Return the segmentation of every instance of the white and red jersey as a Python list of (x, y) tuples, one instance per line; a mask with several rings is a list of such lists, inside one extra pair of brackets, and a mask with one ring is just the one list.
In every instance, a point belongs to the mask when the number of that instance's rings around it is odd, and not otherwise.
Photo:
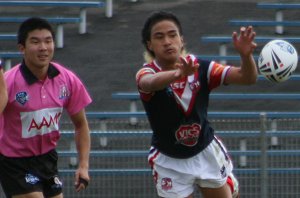
[(7, 83), (9, 99), (6, 107), (4, 111), (0, 116), (0, 153), (5, 156), (10, 157), (26, 157), (40, 155), (45, 153), (55, 148), (60, 137), (59, 126), (59, 122), (64, 108), (70, 116), (77, 113), (91, 103), (92, 101), (88, 93), (80, 79), (71, 71), (56, 63), (52, 62), (49, 67), (47, 78), (43, 81), (38, 80), (30, 71), (24, 63), (15, 66), (10, 70), (5, 73), (5, 78)]
[(230, 66), (225, 66), (213, 61), (205, 61), (196, 59), (194, 55), (189, 55), (185, 58), (200, 64), (199, 69), (192, 75), (183, 78), (172, 83), (165, 88), (151, 93), (143, 91), (139, 86), (139, 82), (142, 77), (150, 73), (154, 74), (163, 71), (161, 67), (154, 61), (150, 64), (146, 64), (137, 72), (136, 79), (141, 99), (148, 117), (149, 122), (153, 131), (152, 144), (158, 150), (166, 155), (176, 158), (187, 158), (195, 155), (202, 151), (214, 139), (214, 132), (207, 119), (207, 112), (209, 100), (209, 95), (211, 90), (223, 84), (227, 73), (230, 69)]

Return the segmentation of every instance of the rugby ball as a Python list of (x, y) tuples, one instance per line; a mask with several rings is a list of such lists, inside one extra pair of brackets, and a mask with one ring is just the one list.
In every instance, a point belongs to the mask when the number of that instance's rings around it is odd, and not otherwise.
[(263, 47), (258, 59), (258, 70), (264, 77), (270, 81), (279, 83), (288, 80), (295, 70), (296, 70), (298, 62), (298, 55), (296, 50), (294, 46), (288, 42), (283, 40), (272, 40)]

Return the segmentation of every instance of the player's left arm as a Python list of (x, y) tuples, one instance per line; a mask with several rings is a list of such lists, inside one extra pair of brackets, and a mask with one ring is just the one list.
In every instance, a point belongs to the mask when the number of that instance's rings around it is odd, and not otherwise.
[(257, 68), (256, 63), (253, 57), (253, 52), (257, 45), (254, 41), (256, 34), (251, 26), (247, 26), (249, 27), (241, 27), (240, 30), (239, 35), (237, 32), (233, 32), (232, 37), (234, 46), (237, 51), (240, 55), (241, 59), (241, 66), (239, 67), (233, 67), (229, 70), (224, 83), (227, 84), (235, 84), (248, 85), (256, 83), (257, 75)]
[(85, 109), (82, 109), (82, 110), (75, 114), (71, 116), (71, 119), (75, 127), (75, 136), (76, 148), (78, 153), (79, 163), (78, 168), (75, 174), (75, 185), (76, 191), (79, 191), (85, 188), (86, 186), (85, 184), (80, 182), (80, 179), (84, 179), (88, 182), (90, 179), (88, 171), (89, 169), (89, 158), (91, 142), (90, 137), (88, 122), (85, 113)]

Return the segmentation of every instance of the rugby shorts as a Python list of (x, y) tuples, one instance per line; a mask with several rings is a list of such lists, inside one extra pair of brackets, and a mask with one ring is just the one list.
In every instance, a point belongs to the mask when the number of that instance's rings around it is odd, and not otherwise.
[(238, 184), (232, 173), (233, 167), (232, 162), (223, 143), (216, 137), (214, 139), (205, 149), (195, 156), (185, 159), (179, 159), (170, 157), (161, 153), (153, 147), (151, 147), (149, 157), (148, 155), (148, 160), (153, 172), (152, 172), (158, 195), (161, 197), (166, 197), (179, 198), (186, 197), (193, 193), (196, 186), (207, 188), (218, 188), (222, 186), (227, 182), (228, 176), (234, 180), (235, 184), (229, 184), (232, 190), (237, 190)]
[(58, 175), (57, 162), (58, 158), (56, 150), (52, 150), (45, 154), (39, 156), (19, 158), (14, 158), (6, 157), (0, 154), (0, 179), (2, 187), (7, 197), (15, 195), (25, 194), (33, 192), (43, 192), (45, 197), (49, 197), (59, 195), (62, 191), (62, 183)]

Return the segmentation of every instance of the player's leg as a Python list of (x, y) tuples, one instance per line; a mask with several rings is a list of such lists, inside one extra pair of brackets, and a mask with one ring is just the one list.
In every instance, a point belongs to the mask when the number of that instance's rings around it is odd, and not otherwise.
[[(158, 197), (180, 197), (191, 198), (194, 191), (194, 183), (195, 177), (191, 174), (187, 174), (181, 169), (187, 166), (185, 163), (185, 160), (180, 160), (173, 158), (167, 156), (163, 154), (158, 152), (154, 147), (152, 151), (149, 155), (148, 159), (151, 166), (154, 181), (157, 191)], [(181, 167), (183, 162), (186, 166)]]
[(232, 194), (230, 188), (227, 184), (225, 184), (221, 187), (217, 188), (200, 188), (200, 190), (204, 198), (232, 198)]
[[(12, 198), (44, 198), (44, 197), (43, 193), (39, 192), (32, 192), (34, 193), (30, 193), (21, 195), (12, 196)], [(63, 198), (63, 195), (61, 194), (56, 196), (50, 197), (48, 198)]]
[(234, 197), (235, 198), (238, 193), (238, 183), (236, 179), (232, 173), (233, 166), (230, 158), (228, 154), (227, 155), (227, 150), (221, 141), (216, 137), (215, 138), (202, 153), (202, 162), (206, 164), (207, 170), (200, 175), (199, 179), (196, 180), (196, 182), (200, 188), (201, 192), (205, 198), (230, 198)]
[(43, 196), (42, 192), (34, 192), (30, 193), (19, 195), (12, 196), (12, 198), (43, 198)]
[(238, 183), (236, 179), (232, 173), (230, 176), (228, 176), (226, 184), (219, 188), (200, 188), (200, 190), (205, 198), (239, 198)]

